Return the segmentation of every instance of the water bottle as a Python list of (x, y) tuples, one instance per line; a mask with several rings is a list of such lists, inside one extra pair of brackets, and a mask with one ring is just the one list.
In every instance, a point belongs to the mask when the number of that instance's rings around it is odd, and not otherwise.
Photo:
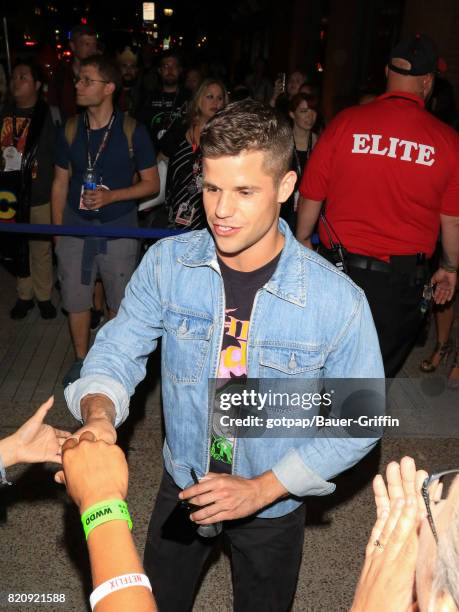
[(90, 168), (88, 168), (84, 174), (83, 177), (83, 184), (84, 190), (96, 190), (97, 186), (97, 179), (96, 174), (94, 170)]
[[(83, 176), (83, 187), (84, 191), (91, 191), (96, 190), (97, 186), (97, 177), (95, 172), (92, 168), (88, 168)], [(90, 209), (94, 212), (99, 212), (100, 209)]]

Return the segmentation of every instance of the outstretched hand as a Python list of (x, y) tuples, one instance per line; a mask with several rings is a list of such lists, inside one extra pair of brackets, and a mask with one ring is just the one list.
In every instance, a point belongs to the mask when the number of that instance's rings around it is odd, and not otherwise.
[(375, 611), (394, 612), (413, 610), (415, 606), (415, 572), (420, 524), (426, 514), (424, 502), (421, 495), (422, 484), (427, 475), (425, 471), (416, 469), (414, 459), (405, 456), (398, 465), (395, 461), (389, 464), (386, 471), (387, 487), (382, 476), (376, 476), (373, 483), (377, 517), (366, 548), (365, 560), (351, 612)]
[(52, 395), (45, 403), (40, 406), (33, 416), (26, 421), (10, 438), (9, 443), (11, 450), (11, 458), (8, 463), (11, 465), (17, 463), (31, 463), (50, 462), (61, 463), (61, 447), (64, 441), (71, 435), (70, 432), (57, 429), (43, 422), (47, 414), (54, 402), (54, 398)]

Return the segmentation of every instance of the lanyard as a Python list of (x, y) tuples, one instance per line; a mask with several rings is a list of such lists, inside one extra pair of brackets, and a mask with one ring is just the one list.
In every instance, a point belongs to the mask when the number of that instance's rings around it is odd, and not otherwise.
[(87, 133), (87, 147), (88, 169), (94, 169), (101, 154), (105, 148), (107, 144), (113, 124), (115, 117), (115, 111), (114, 110), (111, 118), (107, 126), (101, 143), (95, 157), (94, 161), (92, 161), (90, 151), (90, 127), (88, 118), (85, 112), (84, 119), (85, 125)]
[(13, 130), (13, 146), (17, 149), (17, 145), (24, 133), (28, 126), (28, 120), (24, 119), (22, 126), (21, 132), (18, 134), (17, 129), (17, 118), (15, 114), (14, 113), (12, 118)]
[[(294, 154), (297, 168), (298, 180), (299, 180), (302, 175), (304, 168), (302, 168), (300, 162), (296, 147), (296, 144), (294, 147)], [(309, 160), (310, 155), (312, 150), (312, 129), (309, 133), (308, 143), (306, 151), (306, 161)]]

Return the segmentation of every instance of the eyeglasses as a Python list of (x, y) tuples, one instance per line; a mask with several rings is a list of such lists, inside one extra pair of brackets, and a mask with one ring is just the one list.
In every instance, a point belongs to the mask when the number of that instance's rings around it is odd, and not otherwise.
[(450, 486), (459, 473), (459, 469), (454, 469), (441, 472), (432, 475), (424, 480), (421, 491), (427, 511), (427, 518), (436, 542), (438, 543), (438, 537), (431, 510), (431, 502), (436, 503), (446, 499), (450, 490)]
[(96, 82), (101, 83), (107, 84), (110, 82), (106, 80), (103, 80), (91, 79), (87, 77), (76, 77), (73, 79), (75, 86), (79, 84), (80, 82), (82, 83), (84, 87), (89, 87), (91, 84)]

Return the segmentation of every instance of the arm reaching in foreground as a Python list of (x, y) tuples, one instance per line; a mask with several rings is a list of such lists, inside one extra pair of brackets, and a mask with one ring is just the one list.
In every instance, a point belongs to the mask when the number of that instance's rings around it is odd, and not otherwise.
[[(79, 440), (70, 437), (64, 444), (62, 460), (64, 470), (63, 477), (68, 493), (78, 507), (81, 514), (95, 504), (109, 500), (124, 500), (127, 494), (128, 482), (128, 467), (122, 450), (117, 446), (100, 440), (96, 441), (95, 436), (90, 430), (79, 435)], [(87, 539), (94, 589), (106, 582), (127, 574), (143, 574), (144, 572), (126, 520), (110, 520), (93, 528)], [(148, 588), (138, 585), (111, 592), (102, 598), (95, 607), (96, 612), (122, 612), (132, 609), (141, 612), (151, 612), (157, 610), (152, 594)]]
[(54, 397), (50, 397), (43, 405), (38, 408), (34, 415), (30, 418), (14, 433), (0, 441), (0, 455), (6, 468), (18, 463), (33, 463), (50, 462), (61, 463), (61, 446), (64, 440), (71, 435), (69, 432), (60, 430), (47, 425), (43, 422), (54, 401)]

